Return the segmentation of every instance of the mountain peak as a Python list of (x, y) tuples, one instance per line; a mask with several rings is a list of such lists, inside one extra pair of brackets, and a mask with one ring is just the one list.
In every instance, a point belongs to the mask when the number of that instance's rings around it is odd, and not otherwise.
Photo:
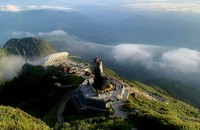
[(7, 41), (5, 45), (3, 47), (7, 52), (11, 54), (24, 56), (24, 53), (26, 53), (26, 56), (29, 58), (44, 56), (49, 54), (54, 53), (56, 52), (54, 48), (50, 46), (48, 42), (39, 38), (33, 37), (28, 37), (24, 38), (20, 38), (22, 39), (14, 38), (13, 38)]

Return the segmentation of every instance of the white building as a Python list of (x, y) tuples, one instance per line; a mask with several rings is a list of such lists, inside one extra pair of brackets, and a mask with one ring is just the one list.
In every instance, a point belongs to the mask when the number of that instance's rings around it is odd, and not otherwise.
[(61, 60), (67, 59), (69, 54), (68, 52), (59, 52), (57, 53), (51, 54), (43, 58), (45, 59), (42, 60), (42, 64), (46, 65), (51, 64), (54, 62)]

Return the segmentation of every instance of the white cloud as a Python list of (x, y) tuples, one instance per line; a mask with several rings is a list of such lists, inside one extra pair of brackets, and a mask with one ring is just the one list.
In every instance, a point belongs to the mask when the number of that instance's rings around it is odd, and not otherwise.
[(44, 37), (42, 36), (49, 36), (47, 37), (56, 36), (64, 36), (68, 34), (64, 31), (62, 30), (54, 30), (50, 32), (40, 32), (39, 31), (38, 36)]
[(122, 6), (135, 9), (144, 10), (161, 11), (172, 11), (183, 12), (187, 12), (200, 13), (200, 3), (196, 2), (178, 2), (162, 1), (154, 1), (150, 2), (141, 2), (125, 4)]
[(20, 31), (13, 31), (12, 33), (12, 37), (19, 37), (17, 38), (26, 37), (55, 37), (53, 38), (58, 37), (60, 37), (58, 38), (63, 37), (68, 35), (65, 31), (61, 30), (54, 30), (50, 32), (41, 32), (35, 33)]
[(43, 9), (46, 10), (44, 9), (57, 10), (68, 11), (72, 11), (73, 9), (68, 7), (62, 6), (57, 6), (43, 5), (39, 6), (33, 5), (29, 5), (31, 6), (23, 7), (23, 10), (39, 10)]
[(189, 75), (192, 74), (200, 74), (200, 51), (190, 49), (186, 48), (181, 48), (175, 49), (167, 48), (156, 46), (147, 45), (127, 44), (121, 44), (112, 48), (114, 49), (111, 51), (111, 55), (115, 60), (118, 63), (123, 64), (128, 66), (126, 67), (133, 67), (136, 65), (150, 70), (153, 71), (161, 72), (169, 75), (170, 74), (174, 75), (177, 74)]
[(58, 10), (65, 11), (70, 12), (68, 11), (73, 11), (73, 9), (65, 6), (57, 6), (43, 5), (37, 6), (39, 5), (31, 5), (25, 6), (9, 5), (0, 5), (0, 11), (15, 12), (30, 10)]
[(160, 59), (161, 63), (160, 62), (160, 67), (164, 69), (169, 69), (173, 71), (178, 71), (186, 73), (200, 73), (200, 52), (196, 50), (192, 50), (187, 48), (178, 48), (180, 49), (172, 50), (171, 50), (163, 54)]
[(20, 71), (22, 66), (25, 62), (24, 58), (17, 56), (10, 56), (8, 57), (4, 57), (0, 59), (0, 78), (2, 78), (4, 80), (10, 80), (16, 76), (18, 75), (19, 71)]
[(0, 7), (0, 11), (14, 12), (18, 12), (21, 11), (20, 7), (13, 5), (1, 5)]
[[(194, 2), (189, 2), (181, 1), (183, 2), (178, 1), (164, 0), (145, 0), (141, 1), (139, 0), (135, 0), (134, 2), (130, 0), (118, 1), (101, 1), (97, 0), (96, 2), (92, 1), (85, 1), (80, 3), (83, 3), (79, 5), (88, 5), (105, 6), (112, 6), (119, 7), (117, 6), (128, 8), (140, 10), (144, 10), (149, 11), (147, 10), (154, 11), (170, 11), (187, 12), (200, 13), (200, 2), (196, 1), (198, 2), (192, 1)], [(77, 4), (81, 2), (76, 2), (73, 4), (69, 2), (65, 3), (64, 1), (65, 4), (61, 5), (56, 4), (54, 5), (34, 5), (20, 6), (9, 4), (11, 5), (1, 5), (0, 7), (0, 11), (5, 11), (16, 12), (28, 10), (57, 10), (66, 11), (68, 12), (73, 11), (72, 5), (78, 5), (80, 4)], [(70, 5), (68, 6), (65, 5)]]
[(152, 59), (153, 55), (152, 51), (159, 47), (153, 46), (144, 45), (134, 44), (121, 44), (116, 46), (115, 46), (111, 52), (111, 54), (114, 58), (115, 59), (119, 62), (120, 62), (124, 63), (122, 62), (129, 61), (131, 63), (133, 63), (144, 62), (144, 61)]

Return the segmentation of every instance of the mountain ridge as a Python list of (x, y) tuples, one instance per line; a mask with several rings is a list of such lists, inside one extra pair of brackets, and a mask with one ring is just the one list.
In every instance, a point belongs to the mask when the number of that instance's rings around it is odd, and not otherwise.
[(54, 48), (50, 46), (50, 44), (44, 40), (39, 38), (33, 37), (25, 37), (27, 38), (23, 38), (17, 39), (19, 38), (13, 38), (7, 41), (3, 47), (3, 51), (4, 50), (10, 54), (16, 55), (20, 55), (22, 56), (26, 55), (27, 59), (28, 58), (40, 57), (45, 56), (49, 54), (54, 53), (56, 52)]
[(192, 87), (185, 83), (175, 80), (168, 79), (164, 78), (160, 79), (156, 79), (143, 81), (143, 83), (144, 83), (151, 86), (155, 88), (158, 87), (165, 90), (169, 95), (180, 100), (181, 100), (194, 106), (200, 108), (200, 99), (199, 101), (200, 93), (200, 89), (193, 87)]

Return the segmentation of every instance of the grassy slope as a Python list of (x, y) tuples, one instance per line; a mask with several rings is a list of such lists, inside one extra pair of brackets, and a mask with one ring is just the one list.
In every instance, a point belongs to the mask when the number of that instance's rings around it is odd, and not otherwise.
[[(151, 87), (135, 81), (133, 81), (128, 83), (132, 86), (139, 88), (144, 91), (149, 92), (155, 92), (164, 97), (168, 100), (168, 104), (159, 101), (147, 100), (139, 97), (135, 99), (131, 96), (130, 95), (129, 100), (127, 103), (127, 108), (134, 110), (138, 110), (134, 112), (130, 115), (130, 121), (141, 129), (151, 129), (149, 128), (156, 129), (178, 129), (176, 130), (183, 129), (195, 129), (193, 130), (200, 128), (200, 110), (189, 105), (185, 103), (164, 94), (166, 93), (161, 91), (159, 92), (155, 89)], [(146, 125), (141, 125), (144, 124)]]
[(192, 87), (189, 86), (181, 82), (177, 81), (175, 81), (167, 79), (154, 79), (156, 80), (145, 81), (145, 83), (146, 83), (152, 86), (152, 87), (156, 87), (157, 85), (157, 89), (159, 87), (163, 89), (170, 95), (171, 95), (171, 96), (188, 103), (199, 108), (200, 108), (200, 89)]
[(37, 130), (48, 130), (50, 129), (45, 123), (38, 119), (35, 119), (37, 118), (31, 116), (19, 109), (18, 108), (16, 109), (9, 107), (4, 106), (0, 106), (0, 129), (3, 130)]
[(103, 70), (106, 75), (112, 77), (117, 77), (115, 78), (119, 77), (114, 71), (108, 68), (104, 67)]
[(1, 58), (7, 55), (7, 52), (3, 49), (0, 48), (0, 58)]

